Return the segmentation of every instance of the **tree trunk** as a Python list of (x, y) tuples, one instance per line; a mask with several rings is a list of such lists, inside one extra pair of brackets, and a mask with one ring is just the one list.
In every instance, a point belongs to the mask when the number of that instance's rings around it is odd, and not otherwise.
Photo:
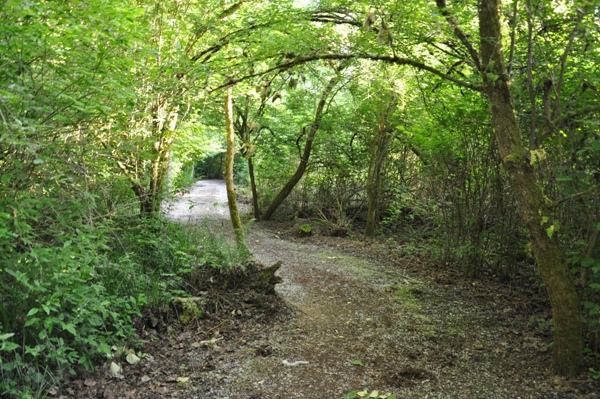
[(377, 210), (379, 206), (382, 181), (382, 172), (384, 167), (393, 130), (388, 127), (388, 118), (394, 111), (396, 107), (396, 97), (392, 93), (392, 98), (386, 109), (378, 115), (378, 126), (377, 131), (371, 143), (370, 162), (368, 173), (366, 190), (368, 202), (367, 217), (365, 231), (366, 237), (373, 237), (375, 233), (375, 226), (377, 218)]
[(218, 179), (224, 178), (224, 159), (225, 161), (224, 155), (222, 152), (219, 157), (219, 171), (217, 177)]
[(258, 193), (256, 185), (254, 171), (254, 167), (252, 157), (250, 157), (247, 162), (248, 162), (248, 169), (252, 194), (252, 202), (253, 206), (254, 216), (257, 221), (261, 220), (261, 216), (258, 198)]
[[(339, 77), (336, 75), (329, 81), (322, 94), (315, 114), (314, 121), (309, 130), (301, 158), (300, 162), (293, 176), (281, 190), (269, 206), (263, 217), (264, 220), (269, 220), (273, 215), (277, 209), (290, 193), (303, 176), (306, 170), (311, 153), (313, 141), (322, 120), (326, 102), (338, 81)], [(340, 67), (336, 72), (342, 68)]]
[(373, 237), (375, 232), (375, 226), (377, 218), (377, 210), (379, 206), (382, 181), (382, 172), (386, 160), (390, 139), (390, 135), (388, 131), (385, 127), (380, 126), (376, 135), (371, 145), (371, 156), (366, 188), (368, 203), (367, 217), (365, 231), (366, 237)]
[[(156, 214), (160, 211), (164, 193), (165, 183), (169, 162), (169, 158), (167, 149), (161, 146), (156, 152), (155, 157), (156, 157), (152, 162), (152, 167), (150, 185), (146, 199), (148, 203), (146, 207), (146, 213)], [(170, 142), (167, 146), (167, 148), (170, 146)]]
[(231, 86), (227, 88), (225, 104), (225, 113), (227, 141), (225, 176), (228, 203), (232, 225), (235, 233), (237, 244), (243, 244), (243, 233), (242, 226), (237, 206), (233, 177), (235, 150), (235, 137), (233, 119), (233, 108), (232, 89)]
[(551, 303), (555, 328), (554, 339), (554, 370), (559, 374), (572, 377), (578, 374), (582, 367), (582, 333), (580, 316), (580, 303), (574, 283), (571, 278), (564, 256), (557, 239), (557, 234), (553, 232), (553, 221), (550, 207), (535, 176), (534, 171), (528, 160), (527, 151), (522, 141), (509, 88), (509, 78), (506, 73), (502, 49), (500, 15), (501, 0), (479, 0), (479, 19), (481, 58), (484, 62), (482, 69), (486, 96), (489, 102), (497, 141), (505, 170), (511, 179), (511, 185), (522, 217), (532, 239), (532, 246), (541, 276), (545, 284)]
[(148, 197), (146, 188), (136, 182), (131, 182), (131, 187), (134, 192), (140, 203), (140, 215), (144, 216), (151, 214), (151, 205), (148, 200)]

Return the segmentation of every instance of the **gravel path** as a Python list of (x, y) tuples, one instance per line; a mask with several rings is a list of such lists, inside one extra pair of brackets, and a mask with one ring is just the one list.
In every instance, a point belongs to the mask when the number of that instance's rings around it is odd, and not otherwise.
[[(246, 240), (257, 260), (266, 266), (282, 260), (282, 267), (278, 272), (284, 282), (277, 285), (277, 292), (296, 312), (293, 318), (265, 326), (262, 339), (242, 344), (234, 353), (221, 356), (219, 366), (206, 377), (221, 380), (220, 386), (211, 385), (210, 395), (195, 397), (228, 398), (340, 398), (350, 390), (378, 390), (380, 394), (394, 393), (399, 398), (490, 398), (598, 398), (587, 386), (552, 377), (545, 368), (551, 363), (546, 338), (539, 331), (529, 328), (527, 312), (500, 294), (454, 284), (442, 284), (406, 273), (405, 269), (414, 259), (392, 264), (384, 257), (375, 262), (358, 249), (365, 241), (328, 237), (294, 238), (295, 226), (257, 222)], [(224, 181), (200, 181), (174, 203), (168, 212), (172, 219), (187, 222), (209, 217), (222, 222), (228, 217)]]
[(229, 219), (228, 202), (224, 180), (200, 180), (191, 186), (187, 192), (177, 197), (176, 200), (170, 202), (165, 205), (168, 218), (174, 221), (183, 222), (196, 222), (204, 218), (221, 219)]

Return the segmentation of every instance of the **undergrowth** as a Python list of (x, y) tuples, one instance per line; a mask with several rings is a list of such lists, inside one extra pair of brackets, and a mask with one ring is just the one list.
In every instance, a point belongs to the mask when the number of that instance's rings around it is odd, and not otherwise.
[(98, 361), (111, 352), (111, 347), (126, 342), (135, 346), (134, 318), (149, 308), (164, 308), (172, 296), (185, 294), (187, 280), (194, 269), (209, 267), (226, 272), (242, 267), (249, 255), (222, 236), (214, 235), (202, 226), (173, 224), (163, 219), (144, 219), (139, 216), (117, 217), (90, 224), (82, 223), (41, 228), (35, 219), (0, 213), (6, 222), (0, 232), (0, 309), (0, 398), (42, 398), (48, 389), (81, 367), (92, 370)]

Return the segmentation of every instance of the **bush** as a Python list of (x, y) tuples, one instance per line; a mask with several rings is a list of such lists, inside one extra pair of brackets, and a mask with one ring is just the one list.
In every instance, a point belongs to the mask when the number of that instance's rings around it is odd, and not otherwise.
[(0, 280), (4, 289), (1, 298), (3, 305), (0, 335), (5, 337), (0, 355), (0, 393), (29, 397), (41, 392), (52, 379), (68, 372), (73, 373), (75, 366), (80, 365), (91, 369), (95, 358), (110, 351), (111, 344), (130, 339), (133, 335), (132, 320), (146, 301), (144, 295), (122, 296), (112, 294), (106, 289), (98, 267), (106, 259), (100, 252), (107, 245), (90, 231), (79, 230), (77, 234), (57, 245), (44, 245), (38, 242), (32, 243), (27, 251), (16, 253), (8, 259), (4, 258), (0, 270)]
[(173, 295), (181, 296), (191, 271), (201, 265), (228, 271), (240, 267), (249, 257), (222, 236), (215, 236), (200, 226), (172, 224), (164, 220), (134, 216), (105, 219), (91, 226), (82, 222), (74, 212), (71, 220), (43, 225), (35, 217), (36, 210), (49, 204), (44, 200), (31, 202), (28, 213), (19, 213), (20, 219), (4, 213), (0, 217), (7, 222), (0, 231), (0, 286), (5, 287), (0, 293), (0, 397), (40, 397), (46, 389), (66, 374), (76, 372), (77, 367), (94, 368), (94, 362), (110, 352), (112, 345), (121, 345), (125, 341), (135, 344), (134, 319), (145, 307), (164, 308)]

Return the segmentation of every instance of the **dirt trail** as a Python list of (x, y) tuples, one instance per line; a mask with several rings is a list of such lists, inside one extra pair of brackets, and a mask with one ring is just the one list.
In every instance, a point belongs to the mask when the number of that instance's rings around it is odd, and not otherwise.
[[(364, 242), (328, 237), (294, 238), (294, 226), (257, 222), (246, 240), (257, 260), (266, 266), (282, 260), (282, 266), (278, 273), (284, 280), (275, 290), (296, 311), (291, 319), (252, 327), (255, 333), (250, 341), (243, 340), (233, 349), (219, 351), (215, 368), (205, 373), (206, 390), (200, 384), (185, 397), (217, 398), (340, 398), (350, 390), (378, 390), (380, 394), (392, 393), (402, 398), (570, 398), (597, 397), (595, 392), (584, 394), (581, 387), (549, 376), (545, 368), (551, 362), (544, 337), (527, 327), (527, 316), (516, 306), (488, 293), (472, 296), (452, 284), (443, 285), (408, 274), (405, 270), (408, 263), (388, 263), (384, 257), (378, 261), (367, 260), (357, 248)], [(207, 216), (220, 221), (228, 216), (224, 183), (217, 181), (200, 181), (175, 203), (169, 214), (174, 220), (193, 221)]]

